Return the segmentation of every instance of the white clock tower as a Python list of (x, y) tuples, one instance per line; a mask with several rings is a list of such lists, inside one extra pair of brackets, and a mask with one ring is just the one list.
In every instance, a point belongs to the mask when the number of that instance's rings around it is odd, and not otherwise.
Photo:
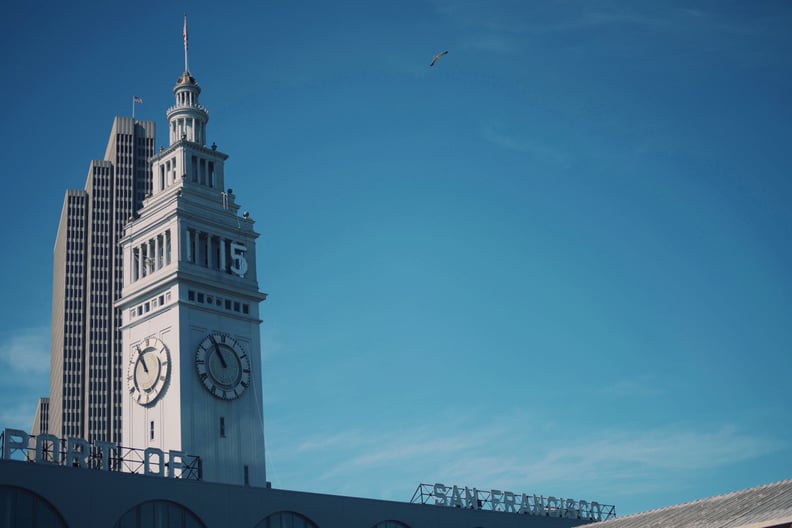
[(266, 486), (262, 402), (259, 304), (267, 296), (259, 291), (256, 274), (255, 230), (247, 212), (240, 215), (232, 190), (225, 188), (224, 163), (228, 156), (206, 143), (207, 110), (197, 102), (201, 89), (186, 68), (174, 88), (176, 104), (167, 111), (170, 143), (152, 158), (153, 192), (144, 201), (137, 219), (130, 219), (122, 242), (124, 261), (123, 293), (116, 306), (122, 311), (123, 375), (126, 396), (123, 407), (122, 446), (142, 449), (156, 448), (164, 452), (179, 451), (200, 457), (204, 481), (257, 486)]

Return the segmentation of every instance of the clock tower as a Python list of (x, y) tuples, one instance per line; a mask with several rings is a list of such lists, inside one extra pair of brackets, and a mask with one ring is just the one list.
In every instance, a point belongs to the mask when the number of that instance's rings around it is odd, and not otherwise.
[(224, 162), (228, 156), (206, 143), (207, 110), (197, 102), (201, 89), (186, 67), (173, 89), (176, 104), (167, 110), (170, 143), (151, 158), (153, 188), (135, 219), (131, 217), (121, 241), (124, 261), (123, 293), (117, 304), (123, 315), (122, 329), (124, 401), (122, 415), (122, 446), (142, 449), (156, 448), (164, 452), (177, 451), (200, 457), (204, 481), (257, 486), (266, 486), (262, 402), (259, 303), (267, 297), (257, 287), (255, 242), (258, 236), (247, 212), (240, 213), (233, 190), (225, 188)]

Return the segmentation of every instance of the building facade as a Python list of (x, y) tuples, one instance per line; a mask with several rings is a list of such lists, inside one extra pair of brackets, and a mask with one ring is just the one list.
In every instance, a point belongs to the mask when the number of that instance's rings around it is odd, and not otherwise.
[(148, 121), (137, 121), (128, 117), (117, 117), (114, 121), (103, 159), (91, 161), (84, 190), (68, 190), (64, 200), (53, 252), (53, 280), (50, 389), (49, 398), (40, 400), (32, 430), (99, 441), (119, 442), (121, 438), (122, 374), (121, 317), (113, 302), (121, 296), (123, 271), (120, 238), (129, 219), (140, 207), (144, 198), (151, 190), (151, 171), (148, 161), (154, 152), (155, 124)]
[(121, 243), (124, 263), (123, 290), (117, 305), (121, 315), (125, 389), (123, 407), (122, 445), (139, 449), (154, 448), (164, 451), (200, 455), (204, 481), (265, 487), (264, 430), (262, 407), (259, 303), (267, 297), (259, 291), (256, 273), (256, 233), (249, 213), (240, 213), (233, 192), (225, 187), (224, 163), (228, 156), (206, 143), (208, 112), (199, 102), (200, 89), (194, 77), (186, 70), (178, 79), (173, 91), (177, 102), (167, 111), (170, 143), (151, 159), (154, 187), (135, 220), (129, 223)]
[(388, 501), (286, 490), (166, 478), (0, 459), (0, 526), (23, 526), (27, 528), (307, 528), (568, 528), (592, 522), (554, 512), (540, 515), (450, 507), (441, 505)]

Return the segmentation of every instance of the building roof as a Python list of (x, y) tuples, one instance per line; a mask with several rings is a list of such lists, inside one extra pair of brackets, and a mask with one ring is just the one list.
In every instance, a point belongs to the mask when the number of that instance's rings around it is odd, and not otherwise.
[(597, 528), (658, 528), (662, 527), (689, 528), (766, 528), (791, 525), (792, 521), (792, 480), (785, 480), (752, 488), (640, 513), (596, 523)]

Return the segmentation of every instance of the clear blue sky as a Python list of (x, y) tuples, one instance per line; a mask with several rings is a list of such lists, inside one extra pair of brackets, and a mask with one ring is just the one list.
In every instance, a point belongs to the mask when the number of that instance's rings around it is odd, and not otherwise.
[[(792, 176), (792, 5), (789, 1), (473, 0), (295, 2), (44, 2), (9, 4), (0, 23), (4, 208), (0, 343), (0, 427), (30, 427), (36, 398), (48, 392), (52, 247), (65, 190), (83, 187), (90, 160), (102, 158), (114, 115), (130, 115), (132, 96), (143, 97), (135, 117), (157, 121), (159, 144), (166, 144), (165, 110), (173, 103), (172, 87), (183, 69), (182, 14), (189, 11), (190, 70), (204, 89), (200, 100), (210, 111), (208, 138), (229, 154), (225, 180), (257, 222), (260, 286), (271, 295), (263, 305), (264, 405), (269, 476), (275, 487), (408, 501), (419, 482), (456, 484), (614, 503), (622, 515), (792, 477)], [(430, 69), (431, 56), (445, 49), (450, 53)]]

